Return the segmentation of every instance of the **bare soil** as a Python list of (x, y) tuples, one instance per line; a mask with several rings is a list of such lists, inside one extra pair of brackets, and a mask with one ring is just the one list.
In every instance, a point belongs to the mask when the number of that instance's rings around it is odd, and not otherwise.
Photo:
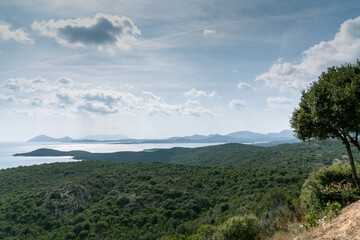
[(343, 209), (339, 215), (330, 221), (325, 223), (325, 225), (318, 227), (303, 235), (294, 239), (295, 240), (310, 240), (314, 239), (327, 240), (360, 240), (360, 200)]

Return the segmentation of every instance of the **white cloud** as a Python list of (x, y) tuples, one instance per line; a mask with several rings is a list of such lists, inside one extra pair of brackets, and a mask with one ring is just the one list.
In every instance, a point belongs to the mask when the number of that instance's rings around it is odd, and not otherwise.
[(22, 28), (20, 28), (15, 30), (11, 30), (11, 25), (4, 22), (0, 22), (0, 38), (6, 41), (11, 40), (17, 41), (20, 42), (29, 42), (33, 43), (35, 41), (29, 37), (27, 33), (26, 34)]
[(341, 24), (340, 29), (332, 40), (328, 41), (323, 41), (304, 51), (299, 63), (284, 62), (280, 59), (266, 72), (257, 77), (256, 80), (260, 80), (265, 81), (266, 85), (282, 90), (289, 89), (303, 89), (307, 87), (309, 83), (317, 79), (318, 76), (329, 67), (342, 64), (346, 62), (354, 62), (360, 55), (360, 17), (348, 20)]
[(200, 102), (198, 101), (187, 100), (185, 104), (185, 105), (190, 106), (201, 106)]
[(236, 99), (234, 99), (230, 102), (229, 106), (232, 108), (239, 109), (245, 108), (247, 106), (245, 101)]
[(249, 90), (254, 89), (249, 83), (241, 82), (238, 84), (238, 89), (245, 90)]
[(146, 95), (150, 98), (149, 99), (154, 101), (161, 102), (165, 100), (163, 98), (158, 96), (151, 92), (145, 91), (143, 91), (142, 94)]
[(158, 96), (151, 92), (142, 92), (142, 96), (137, 96), (131, 93), (120, 91), (112, 87), (106, 86), (97, 86), (76, 84), (71, 78), (65, 76), (52, 81), (38, 77), (31, 79), (22, 78), (12, 79), (8, 79), (4, 84), (0, 85), (0, 90), (7, 94), (0, 94), (0, 102), (14, 102), (17, 106), (11, 112), (22, 114), (35, 115), (64, 115), (68, 116), (72, 115), (81, 114), (91, 117), (95, 117), (99, 115), (116, 114), (135, 116), (137, 114), (144, 113), (152, 115), (159, 114), (185, 116), (212, 116), (216, 115), (212, 111), (201, 106), (200, 102), (188, 100), (185, 104), (168, 104), (162, 97)]
[(216, 31), (215, 30), (205, 29), (204, 28), (203, 34), (206, 35), (215, 35), (216, 33)]
[(194, 88), (193, 88), (187, 92), (183, 93), (185, 95), (183, 96), (190, 97), (214, 97), (218, 94), (214, 91), (208, 93), (202, 90), (197, 90)]
[(46, 90), (46, 87), (48, 87), (46, 80), (41, 77), (36, 77), (32, 79), (18, 78), (11, 78), (6, 80), (0, 87), (2, 90), (7, 91), (15, 92), (19, 91), (30, 92), (42, 91)]
[(291, 99), (284, 97), (269, 97), (268, 99), (267, 97), (267, 102), (269, 110), (270, 109), (286, 109), (290, 108), (294, 105), (294, 101)]
[(3, 85), (3, 88), (8, 89), (12, 91), (18, 91), (22, 88), (22, 84), (21, 83), (18, 79), (8, 79), (8, 81), (7, 79)]
[(39, 31), (44, 36), (55, 39), (58, 43), (68, 47), (83, 47), (94, 46), (100, 49), (112, 50), (117, 49), (128, 49), (130, 45), (136, 42), (137, 36), (141, 35), (140, 30), (134, 24), (131, 19), (124, 16), (120, 17), (116, 15), (110, 15), (97, 13), (94, 18), (82, 18), (62, 20), (56, 21), (52, 19), (48, 21), (36, 22), (36, 21), (32, 24), (32, 28)]
[(174, 115), (183, 116), (216, 116), (211, 110), (203, 108), (198, 101), (194, 101), (188, 100), (184, 105), (178, 104), (180, 105), (174, 105), (166, 103), (162, 97), (157, 96), (151, 92), (144, 92), (142, 93), (148, 96), (147, 101), (142, 108), (143, 110), (148, 112), (153, 115), (156, 114)]
[(14, 96), (12, 95), (8, 96), (3, 94), (0, 94), (0, 103), (1, 101), (8, 102), (15, 102), (16, 100)]
[(63, 107), (74, 104), (76, 102), (77, 98), (80, 94), (79, 92), (73, 90), (73, 89), (60, 88), (56, 90), (54, 94), (55, 94), (56, 100), (59, 105), (59, 106)]
[(31, 105), (35, 106), (39, 106), (43, 104), (43, 102), (44, 102), (42, 98), (38, 97), (33, 97), (30, 102), (31, 104)]
[(110, 106), (103, 102), (93, 101), (87, 101), (89, 102), (84, 102), (84, 104), (79, 105), (78, 109), (85, 112), (86, 113), (92, 114), (96, 113), (103, 114), (108, 114), (120, 112), (118, 108), (114, 106)]

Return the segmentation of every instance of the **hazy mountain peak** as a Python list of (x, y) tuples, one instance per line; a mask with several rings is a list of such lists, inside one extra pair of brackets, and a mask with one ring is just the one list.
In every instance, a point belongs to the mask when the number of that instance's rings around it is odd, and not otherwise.
[(73, 139), (67, 136), (60, 138), (54, 138), (44, 135), (41, 135), (37, 136), (27, 141), (30, 142), (69, 142), (73, 141)]

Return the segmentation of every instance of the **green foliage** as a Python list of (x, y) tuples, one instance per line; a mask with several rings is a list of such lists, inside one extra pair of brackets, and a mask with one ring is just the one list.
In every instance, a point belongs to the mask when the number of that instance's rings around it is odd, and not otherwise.
[(196, 233), (188, 238), (186, 239), (193, 240), (201, 240), (210, 239), (210, 238), (213, 234), (215, 232), (216, 228), (215, 226), (206, 224), (207, 225), (201, 225), (198, 229)]
[(213, 236), (213, 240), (232, 240), (236, 239), (241, 240), (250, 240), (255, 239), (261, 230), (261, 224), (255, 216), (251, 215), (246, 215), (244, 216), (239, 216), (233, 217), (226, 221), (226, 222), (219, 226)]
[(318, 212), (317, 212), (313, 210), (311, 210), (307, 215), (305, 219), (306, 223), (307, 221), (308, 227), (306, 229), (308, 230), (317, 226), (318, 224), (319, 219), (318, 218)]
[(327, 72), (323, 72), (319, 77), (318, 81), (314, 81), (306, 91), (303, 91), (299, 108), (294, 111), (291, 121), (291, 125), (295, 132), (298, 138), (305, 141), (314, 138), (322, 140), (333, 138), (349, 137), (351, 133), (359, 132), (360, 122), (360, 60), (355, 64), (345, 64), (340, 67), (334, 67), (328, 68)]
[(327, 206), (328, 202), (338, 202), (342, 204), (342, 205), (346, 205), (359, 199), (353, 180), (350, 166), (343, 164), (336, 164), (331, 166), (323, 168), (316, 172), (311, 173), (309, 177), (305, 182), (302, 189), (301, 198), (307, 209), (318, 211), (323, 210)]
[(298, 107), (293, 113), (290, 123), (298, 138), (304, 141), (313, 139), (324, 140), (333, 138), (341, 140), (345, 144), (348, 154), (353, 177), (358, 190), (360, 193), (360, 179), (358, 178), (352, 153), (350, 144), (354, 144), (360, 152), (359, 136), (360, 130), (360, 60), (355, 64), (345, 64), (340, 67), (334, 67), (328, 68), (327, 72), (323, 72), (319, 77), (318, 81), (314, 81), (308, 89), (302, 92), (301, 102)]
[(315, 227), (319, 225), (324, 223), (324, 222), (332, 219), (340, 213), (342, 207), (340, 203), (336, 201), (335, 202), (331, 202), (329, 201), (323, 211), (317, 211), (313, 209), (309, 210), (307, 214), (304, 219), (305, 223), (305, 224), (300, 225), (306, 230), (310, 230)]
[(324, 212), (326, 216), (326, 218), (331, 220), (334, 217), (338, 215), (342, 207), (342, 206), (339, 202), (335, 201), (336, 202), (328, 202), (326, 207), (324, 211)]
[(262, 215), (268, 203), (262, 201), (269, 190), (276, 188), (293, 197), (298, 197), (302, 184), (309, 174), (309, 169), (275, 167), (255, 168), (215, 166), (202, 166), (160, 163), (125, 163), (98, 161), (83, 161), (79, 162), (47, 164), (9, 169), (0, 171), (0, 238), (18, 237), (20, 239), (167, 239), (173, 236), (177, 239), (200, 239), (205, 236), (210, 236), (216, 227), (235, 215), (250, 213)]

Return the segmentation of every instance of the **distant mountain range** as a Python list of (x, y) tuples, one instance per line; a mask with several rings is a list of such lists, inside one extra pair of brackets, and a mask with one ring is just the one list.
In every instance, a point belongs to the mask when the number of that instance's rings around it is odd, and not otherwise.
[(41, 135), (28, 140), (28, 142), (101, 142), (124, 143), (129, 144), (152, 143), (246, 143), (253, 144), (255, 143), (260, 144), (272, 142), (277, 142), (278, 144), (297, 141), (293, 132), (289, 130), (284, 130), (279, 133), (270, 133), (266, 134), (256, 133), (248, 131), (239, 131), (224, 135), (217, 134), (203, 135), (196, 135), (181, 137), (174, 137), (163, 139), (129, 139), (124, 135), (92, 135), (88, 136), (84, 139), (73, 139), (67, 136), (62, 138), (52, 138), (45, 135)]

